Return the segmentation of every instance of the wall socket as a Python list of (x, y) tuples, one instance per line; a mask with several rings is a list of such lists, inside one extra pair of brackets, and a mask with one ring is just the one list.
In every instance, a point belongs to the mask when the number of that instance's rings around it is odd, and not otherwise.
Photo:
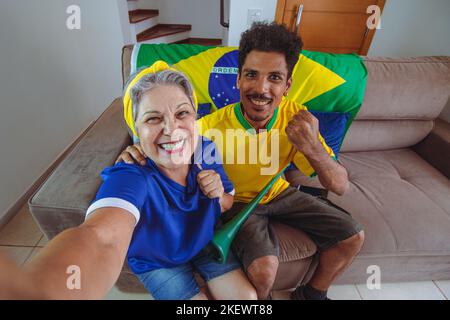
[(250, 8), (252, 9), (248, 9), (247, 22), (248, 27), (250, 27), (253, 23), (254, 22), (263, 20), (262, 19), (262, 9), (260, 8)]

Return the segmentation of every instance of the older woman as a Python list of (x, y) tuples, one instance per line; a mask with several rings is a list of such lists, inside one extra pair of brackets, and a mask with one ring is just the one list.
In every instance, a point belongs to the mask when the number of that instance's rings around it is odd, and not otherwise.
[(232, 207), (234, 190), (221, 165), (196, 158), (195, 164), (191, 164), (195, 148), (211, 150), (212, 142), (198, 137), (195, 123), (197, 102), (191, 85), (186, 77), (163, 62), (159, 61), (149, 68), (143, 70), (132, 76), (125, 90), (124, 101), (126, 121), (135, 140), (139, 141), (147, 158), (145, 167), (120, 163), (104, 170), (102, 174), (103, 182), (93, 203), (88, 210), (87, 217), (102, 208), (121, 208), (135, 217), (136, 224), (127, 257), (129, 266), (155, 299), (206, 299), (195, 280), (193, 270), (197, 271), (205, 280), (212, 297), (220, 299), (256, 299), (255, 292), (232, 255), (224, 265), (216, 262), (203, 249), (213, 237), (214, 228), (220, 220), (220, 213)]
[(217, 264), (201, 250), (211, 238), (214, 226), (221, 212), (231, 207), (233, 188), (220, 165), (197, 159), (197, 165), (189, 164), (196, 146), (208, 146), (211, 154), (212, 142), (198, 139), (194, 123), (195, 119), (196, 99), (189, 82), (184, 75), (170, 68), (164, 63), (158, 62), (153, 66), (138, 73), (128, 84), (124, 97), (125, 117), (135, 140), (139, 140), (147, 158), (145, 168), (121, 163), (104, 171), (102, 175), (104, 181), (93, 204), (88, 209), (86, 221), (78, 227), (67, 229), (49, 242), (47, 246), (22, 269), (0, 254), (0, 270), (6, 270), (0, 278), (0, 299), (98, 299), (104, 297), (118, 278), (126, 255), (130, 265), (156, 299), (207, 299), (206, 295), (200, 291), (192, 274), (193, 267), (204, 277), (212, 297), (218, 299), (256, 299), (256, 293), (232, 256), (225, 265)]

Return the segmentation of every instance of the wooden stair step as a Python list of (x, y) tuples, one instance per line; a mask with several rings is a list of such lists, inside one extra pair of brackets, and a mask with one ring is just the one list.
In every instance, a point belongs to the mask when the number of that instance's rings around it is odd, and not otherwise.
[(159, 24), (142, 32), (137, 35), (137, 41), (140, 42), (161, 37), (183, 32), (190, 31), (193, 27), (190, 25), (174, 24)]
[(137, 10), (129, 11), (129, 19), (130, 23), (136, 23), (155, 17), (159, 15), (159, 10), (158, 10), (138, 9)]
[(199, 38), (190, 38), (176, 42), (178, 44), (195, 44), (207, 46), (218, 46), (222, 45), (222, 39), (217, 39)]

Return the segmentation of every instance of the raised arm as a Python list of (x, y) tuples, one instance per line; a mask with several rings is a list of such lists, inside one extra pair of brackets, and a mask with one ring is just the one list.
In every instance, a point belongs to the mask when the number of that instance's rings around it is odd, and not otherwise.
[[(132, 235), (135, 223), (135, 218), (125, 210), (117, 208), (101, 208), (92, 213), (87, 221), (78, 227), (66, 230), (51, 240), (44, 249), (21, 270), (5, 260), (0, 260), (0, 265), (20, 276), (11, 276), (7, 278), (0, 278), (0, 298), (11, 299), (102, 299), (114, 285), (121, 271)], [(73, 280), (79, 275), (80, 287)], [(4, 288), (9, 289), (6, 294)]]
[(319, 124), (317, 119), (309, 111), (302, 110), (291, 120), (286, 128), (286, 132), (290, 141), (299, 152), (303, 153), (317, 174), (322, 185), (327, 189), (339, 195), (343, 195), (349, 188), (348, 174), (346, 169), (336, 161), (334, 161), (326, 151), (319, 139)]

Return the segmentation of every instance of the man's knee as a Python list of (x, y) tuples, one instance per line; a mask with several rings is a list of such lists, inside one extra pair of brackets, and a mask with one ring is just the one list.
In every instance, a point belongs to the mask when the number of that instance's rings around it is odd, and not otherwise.
[(265, 256), (256, 259), (248, 266), (247, 270), (247, 274), (249, 278), (253, 284), (259, 292), (263, 291), (267, 291), (271, 289), (273, 285), (276, 275), (278, 268), (279, 262), (277, 256)]
[[(245, 290), (241, 290), (236, 298), (238, 300), (258, 300), (258, 298), (256, 290), (252, 287), (253, 288), (246, 288)], [(249, 286), (251, 286), (250, 284)]]
[(349, 254), (350, 255), (354, 256), (354, 255), (358, 254), (362, 247), (365, 239), (364, 231), (361, 231), (356, 234), (346, 239), (340, 243), (346, 250)]
[(358, 253), (362, 247), (364, 243), (365, 237), (364, 231), (362, 229), (361, 231), (357, 233), (357, 234), (352, 237), (351, 237), (353, 245), (354, 245)]
[(191, 298), (191, 300), (209, 300), (206, 293), (201, 291), (201, 292), (198, 293), (198, 294)]

